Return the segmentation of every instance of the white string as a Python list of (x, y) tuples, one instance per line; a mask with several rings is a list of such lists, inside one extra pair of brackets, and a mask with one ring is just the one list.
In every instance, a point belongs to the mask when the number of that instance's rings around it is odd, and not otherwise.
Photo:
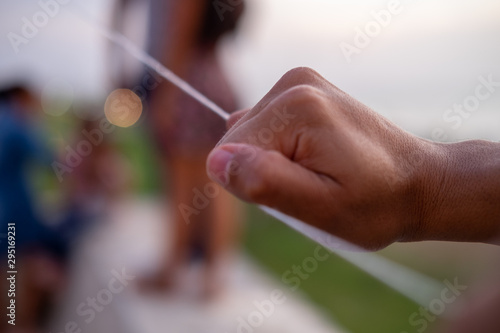
[[(404, 295), (416, 303), (425, 307), (429, 307), (429, 302), (437, 296), (443, 288), (436, 280), (394, 262), (388, 260), (382, 256), (370, 253), (356, 245), (327, 233), (321, 230), (285, 214), (265, 206), (258, 206), (261, 210), (280, 221), (324, 247), (372, 276), (381, 282)], [(355, 252), (365, 252), (361, 254)]]
[(148, 54), (138, 47), (123, 35), (106, 27), (95, 20), (91, 16), (87, 11), (78, 4), (75, 3), (80, 9), (79, 17), (92, 28), (96, 30), (102, 35), (117, 45), (122, 47), (126, 51), (142, 63), (158, 73), (161, 76), (176, 86), (226, 121), (228, 120), (230, 115), (216, 104), (189, 84)]
[[(438, 281), (395, 263), (373, 253), (367, 253), (359, 254), (354, 252), (366, 252), (365, 250), (351, 243), (331, 235), (302, 221), (265, 206), (258, 206), (261, 210), (326, 248), (398, 292), (420, 305), (428, 307), (431, 300), (440, 295), (442, 287)], [(83, 21), (88, 24), (109, 40), (120, 46), (139, 61), (153, 70), (223, 119), (228, 120), (229, 114), (178, 76), (155, 59), (139, 48), (123, 35), (105, 27), (97, 22), (88, 15)], [(79, 6), (83, 13), (85, 11)]]

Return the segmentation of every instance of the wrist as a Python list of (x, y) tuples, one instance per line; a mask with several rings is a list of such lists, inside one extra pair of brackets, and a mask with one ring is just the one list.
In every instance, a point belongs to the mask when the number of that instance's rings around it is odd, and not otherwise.
[(417, 216), (416, 220), (419, 227), (412, 240), (442, 240), (498, 243), (500, 227), (500, 144), (491, 142), (477, 140), (450, 144), (443, 144), (433, 143), (433, 148), (426, 161), (425, 166), (421, 168), (418, 183)]

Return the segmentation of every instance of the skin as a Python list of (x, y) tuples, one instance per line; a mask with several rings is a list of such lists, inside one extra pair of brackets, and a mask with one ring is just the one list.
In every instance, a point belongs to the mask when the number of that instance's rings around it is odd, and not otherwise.
[(469, 301), (468, 307), (457, 316), (457, 321), (438, 331), (444, 333), (466, 333), (471, 332), (492, 333), (496, 333), (500, 331), (500, 319), (498, 315), (498, 309), (500, 309), (500, 286), (488, 285), (488, 288), (478, 293), (472, 301)]
[[(481, 242), (500, 245), (500, 144), (478, 140), (449, 144), (434, 143), (409, 134), (328, 82), (317, 73), (307, 68), (297, 68), (287, 73), (254, 108), (236, 113), (228, 121), (228, 132), (211, 153), (207, 161), (207, 171), (210, 177), (241, 199), (271, 207), (370, 250), (380, 249), (394, 242), (433, 240)], [(500, 332), (500, 321), (497, 314), (500, 302), (499, 286), (492, 285), (485, 294), (462, 311), (456, 321), (440, 332), (452, 333), (473, 332)]]
[[(500, 198), (500, 144), (483, 141), (469, 141), (451, 144), (439, 144), (422, 139), (408, 133), (337, 88), (311, 69), (297, 68), (285, 74), (266, 96), (252, 109), (239, 112), (231, 117), (228, 123), (229, 131), (209, 156), (207, 163), (208, 174), (233, 194), (246, 201), (266, 205), (370, 250), (380, 249), (394, 242), (429, 240), (467, 241), (499, 244)], [(288, 114), (285, 126), (278, 126), (276, 113)]]

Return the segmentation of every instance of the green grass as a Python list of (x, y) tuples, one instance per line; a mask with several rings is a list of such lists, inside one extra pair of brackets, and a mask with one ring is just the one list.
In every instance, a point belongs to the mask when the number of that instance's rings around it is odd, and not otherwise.
[(125, 129), (117, 128), (115, 134), (119, 149), (127, 160), (131, 165), (133, 171), (134, 187), (134, 191), (139, 194), (155, 194), (159, 193), (161, 188), (159, 166), (159, 162), (155, 155), (155, 148), (152, 143), (148, 138), (144, 126)]
[[(302, 280), (299, 290), (308, 295), (311, 300), (336, 322), (351, 332), (391, 332), (398, 333), (402, 331), (415, 332), (415, 328), (410, 327), (408, 320), (409, 316), (418, 309), (416, 305), (400, 294), (392, 290), (345, 261), (332, 254), (327, 260), (319, 263), (317, 270), (312, 272), (308, 278)], [(317, 245), (284, 225), (265, 215), (255, 209), (251, 209), (245, 239), (245, 246), (248, 252), (260, 263), (275, 275), (281, 281), (283, 274), (295, 265), (301, 265), (304, 259), (313, 256)], [(283, 282), (284, 289), (292, 286)]]

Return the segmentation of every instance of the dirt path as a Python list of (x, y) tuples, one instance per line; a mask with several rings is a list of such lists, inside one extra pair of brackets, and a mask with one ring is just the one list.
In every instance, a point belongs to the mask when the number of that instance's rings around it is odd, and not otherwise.
[[(292, 293), (241, 254), (237, 254), (229, 267), (225, 293), (211, 302), (201, 302), (193, 295), (198, 287), (196, 276), (197, 267), (193, 267), (187, 274), (180, 289), (168, 295), (145, 295), (138, 292), (132, 280), (152, 269), (159, 260), (158, 254), (162, 244), (159, 236), (166, 231), (161, 220), (161, 208), (155, 202), (134, 200), (121, 203), (112, 208), (110, 216), (77, 247), (69, 289), (71, 293), (66, 296), (60, 315), (54, 323), (52, 332), (63, 332), (68, 325), (75, 325), (84, 332), (101, 333), (156, 333), (160, 332), (191, 333), (304, 333), (328, 333), (343, 332), (309, 304), (303, 295)], [(126, 286), (122, 288), (116, 280), (117, 275), (124, 277)], [(91, 303), (92, 298), (98, 303), (94, 308)]]

